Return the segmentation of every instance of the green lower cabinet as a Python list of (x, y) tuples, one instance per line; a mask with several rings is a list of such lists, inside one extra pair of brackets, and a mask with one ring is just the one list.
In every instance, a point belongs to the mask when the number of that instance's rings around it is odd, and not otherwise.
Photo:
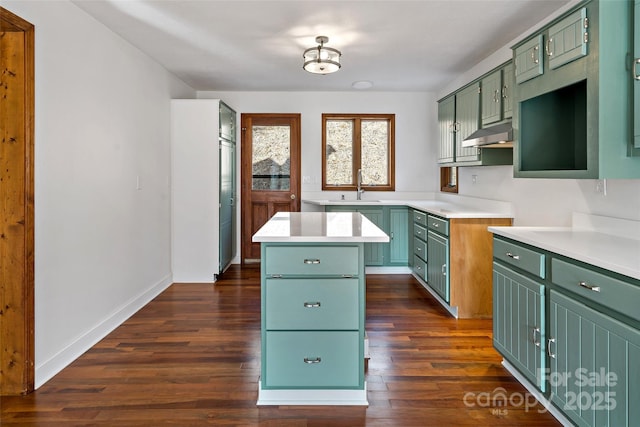
[(428, 284), (442, 299), (448, 303), (450, 302), (449, 281), (448, 267), (449, 267), (449, 239), (429, 230), (427, 240), (427, 251), (428, 255), (427, 272), (426, 280)]
[(493, 262), (493, 339), (494, 347), (533, 384), (544, 392), (546, 387), (544, 375), (545, 363), (544, 343), (545, 335), (545, 286), (509, 268), (495, 262)]
[(390, 265), (407, 265), (408, 261), (409, 248), (408, 235), (409, 237), (408, 226), (408, 208), (392, 207), (389, 210), (389, 234), (390, 238), (389, 247), (389, 256), (388, 260)]
[(269, 362), (264, 369), (263, 379), (265, 387), (283, 387), (290, 388), (301, 387), (308, 388), (311, 383), (316, 388), (328, 387), (335, 388), (360, 386), (360, 376), (359, 371), (360, 357), (358, 331), (342, 331), (338, 332), (330, 331), (268, 331), (265, 336), (268, 342), (266, 358)]
[(364, 254), (366, 266), (407, 266), (409, 263), (409, 227), (408, 208), (399, 206), (386, 206), (380, 207), (372, 206), (330, 205), (325, 207), (325, 212), (358, 212), (366, 217), (390, 236), (390, 243), (365, 243), (365, 252)]
[(640, 341), (640, 331), (558, 292), (551, 290), (550, 295), (550, 324), (548, 344), (548, 350), (550, 357), (550, 371), (548, 376), (552, 402), (579, 426), (640, 426)]
[[(365, 265), (370, 266), (382, 266), (385, 262), (385, 246), (389, 245), (385, 243), (366, 243), (364, 256), (365, 258)], [(387, 232), (388, 227), (385, 227), (384, 212), (382, 208), (360, 208), (356, 210), (359, 212), (380, 228)]]

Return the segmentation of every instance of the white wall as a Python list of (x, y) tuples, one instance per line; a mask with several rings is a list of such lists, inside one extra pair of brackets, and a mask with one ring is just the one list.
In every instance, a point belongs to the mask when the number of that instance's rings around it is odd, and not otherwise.
[(309, 177), (312, 183), (302, 183), (302, 194), (321, 191), (321, 157), (322, 131), (321, 114), (326, 113), (394, 113), (396, 117), (395, 147), (396, 157), (396, 192), (414, 192), (433, 191), (438, 187), (435, 178), (438, 171), (433, 161), (436, 157), (436, 147), (429, 143), (437, 134), (437, 126), (433, 119), (437, 114), (437, 107), (434, 94), (400, 92), (394, 93), (382, 92), (205, 92), (198, 92), (198, 98), (221, 98), (237, 112), (239, 121), (241, 113), (301, 113), (301, 175)]
[[(169, 128), (170, 98), (175, 97), (195, 97), (195, 92), (163, 68), (68, 1), (3, 1), (3, 7), (35, 25), (36, 104), (35, 109), (35, 340), (36, 386), (40, 385), (85, 351), (171, 283), (170, 258)], [(142, 189), (136, 189), (138, 176)]]

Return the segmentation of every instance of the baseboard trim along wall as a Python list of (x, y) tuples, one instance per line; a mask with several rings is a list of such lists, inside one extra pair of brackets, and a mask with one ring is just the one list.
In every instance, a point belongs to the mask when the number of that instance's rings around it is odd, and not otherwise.
[(168, 274), (158, 282), (141, 294), (133, 298), (119, 309), (114, 312), (100, 323), (85, 333), (48, 360), (35, 367), (35, 388), (37, 389), (61, 371), (106, 336), (114, 330), (172, 284), (172, 275)]

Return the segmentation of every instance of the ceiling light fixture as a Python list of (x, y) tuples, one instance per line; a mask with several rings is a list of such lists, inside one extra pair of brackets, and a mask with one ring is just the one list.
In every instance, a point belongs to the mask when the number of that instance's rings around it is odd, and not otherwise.
[(341, 53), (338, 49), (323, 46), (329, 39), (325, 36), (317, 36), (315, 40), (320, 45), (305, 50), (303, 54), (304, 61), (303, 68), (310, 73), (319, 74), (328, 74), (338, 71), (341, 67), (340, 61)]

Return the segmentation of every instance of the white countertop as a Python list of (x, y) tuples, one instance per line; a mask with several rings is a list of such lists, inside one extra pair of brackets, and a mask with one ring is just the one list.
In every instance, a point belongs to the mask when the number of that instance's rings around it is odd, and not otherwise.
[(253, 242), (298, 242), (328, 243), (369, 242), (388, 242), (390, 237), (372, 222), (361, 214), (356, 212), (337, 212), (333, 213), (317, 212), (280, 212), (275, 215), (251, 237)]
[(419, 210), (446, 218), (513, 218), (511, 212), (496, 210), (484, 209), (481, 207), (459, 204), (438, 200), (343, 200), (317, 200), (303, 199), (302, 201), (306, 203), (321, 206), (405, 206)]
[(640, 280), (640, 240), (637, 235), (634, 223), (626, 220), (627, 225), (631, 227), (626, 234), (612, 232), (606, 228), (594, 229), (571, 227), (489, 227), (489, 231), (497, 235), (505, 237), (571, 258), (627, 276)]

